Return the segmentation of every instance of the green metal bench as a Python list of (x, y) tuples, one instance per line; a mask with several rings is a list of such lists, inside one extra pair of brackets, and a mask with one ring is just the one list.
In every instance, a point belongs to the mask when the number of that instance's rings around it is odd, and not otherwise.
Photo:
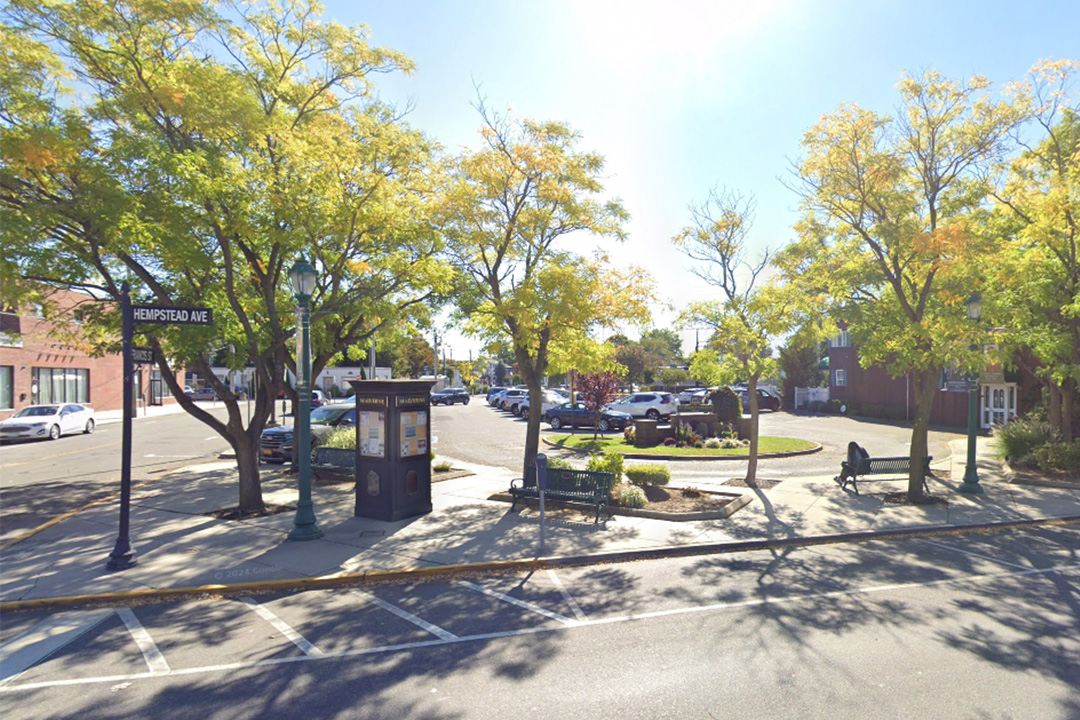
[[(561, 500), (593, 504), (597, 510), (594, 522), (598, 523), (601, 510), (607, 507), (614, 476), (607, 472), (558, 469), (549, 469), (547, 471), (547, 483), (545, 491), (545, 499)], [(537, 485), (535, 467), (530, 467), (524, 479), (513, 479), (509, 491), (513, 499), (511, 511), (515, 510), (518, 500), (539, 499), (539, 489)]]
[(313, 450), (311, 468), (316, 474), (320, 471), (332, 472), (341, 475), (353, 476), (355, 473), (356, 451), (351, 449), (317, 447)]
[[(864, 476), (873, 475), (910, 475), (910, 457), (871, 458), (865, 450), (855, 442), (850, 442), (848, 448), (848, 459), (842, 462), (842, 473), (834, 479), (840, 484), (844, 490), (850, 481), (855, 494), (859, 494), (857, 480), (864, 482), (871, 481)], [(922, 482), (924, 490), (928, 492), (927, 476), (931, 475), (930, 464), (933, 456), (924, 456), (922, 460)], [(892, 479), (894, 478), (874, 478), (878, 480)]]

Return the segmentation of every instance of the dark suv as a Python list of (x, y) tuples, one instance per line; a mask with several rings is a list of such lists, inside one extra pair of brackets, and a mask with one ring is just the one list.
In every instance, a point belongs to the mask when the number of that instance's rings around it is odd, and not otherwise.
[(446, 405), (452, 405), (456, 403), (468, 404), (470, 399), (468, 391), (463, 388), (447, 388), (437, 391), (431, 394), (431, 405), (433, 406), (441, 404)]
[[(326, 405), (313, 410), (310, 417), (311, 440), (313, 449), (317, 445), (319, 439), (338, 428), (355, 427), (357, 419), (356, 406), (351, 404)], [(263, 461), (270, 463), (284, 463), (292, 461), (293, 441), (293, 425), (267, 428), (260, 437), (260, 456)]]

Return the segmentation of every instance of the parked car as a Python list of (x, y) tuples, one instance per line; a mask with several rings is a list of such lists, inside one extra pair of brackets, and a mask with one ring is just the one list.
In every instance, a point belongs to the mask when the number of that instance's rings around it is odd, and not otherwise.
[(431, 405), (452, 405), (456, 403), (468, 404), (470, 399), (468, 391), (463, 388), (445, 388), (431, 394)]
[(489, 405), (492, 404), (492, 398), (499, 393), (508, 389), (503, 386), (491, 386), (488, 391), (485, 398)]
[[(310, 422), (312, 446), (316, 446), (320, 437), (324, 437), (338, 428), (347, 427), (355, 427), (357, 420), (356, 404), (337, 404), (324, 406), (311, 411)], [(294, 429), (292, 425), (267, 428), (260, 437), (260, 458), (270, 463), (292, 462), (292, 453)]]
[(93, 409), (80, 404), (54, 404), (32, 405), (21, 409), (11, 417), (0, 422), (0, 440), (26, 439), (59, 439), (63, 434), (78, 433), (92, 433), (95, 428), (95, 417)]
[[(555, 391), (545, 389), (542, 393), (542, 401), (541, 403), (542, 413), (556, 406), (567, 402), (567, 398)], [(531, 403), (529, 395), (527, 392), (526, 395), (517, 402), (517, 408), (515, 414), (521, 417), (527, 417)]]
[(194, 401), (200, 401), (217, 400), (218, 396), (214, 390), (208, 387), (202, 388), (186, 389), (185, 393), (187, 397)]
[[(756, 393), (758, 398), (758, 402), (759, 410), (769, 410), (774, 412), (779, 410), (781, 406), (780, 398), (765, 390), (757, 389)], [(748, 391), (744, 388), (737, 391), (741, 399), (743, 412), (749, 414), (749, 396)]]
[(529, 391), (527, 389), (515, 388), (511, 388), (501, 395), (497, 401), (497, 406), (503, 410), (508, 410), (515, 414), (518, 405), (523, 397), (527, 396)]
[(669, 417), (672, 413), (676, 412), (677, 400), (671, 393), (663, 392), (648, 392), (631, 394), (610, 404), (609, 409), (627, 413), (636, 418), (644, 417), (649, 419), (656, 420)]
[[(546, 411), (543, 418), (554, 429), (559, 429), (566, 426), (573, 427), (594, 427), (595, 415), (588, 411), (584, 402), (575, 402), (558, 405)], [(633, 417), (626, 413), (603, 408), (596, 426), (602, 433), (611, 430), (622, 430), (633, 423)]]

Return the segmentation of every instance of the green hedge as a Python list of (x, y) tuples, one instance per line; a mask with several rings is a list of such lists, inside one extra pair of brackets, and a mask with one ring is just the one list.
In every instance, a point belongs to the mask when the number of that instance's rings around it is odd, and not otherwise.
[(671, 475), (668, 467), (660, 464), (640, 464), (626, 467), (625, 474), (634, 485), (643, 485), (660, 486), (667, 485), (670, 481)]

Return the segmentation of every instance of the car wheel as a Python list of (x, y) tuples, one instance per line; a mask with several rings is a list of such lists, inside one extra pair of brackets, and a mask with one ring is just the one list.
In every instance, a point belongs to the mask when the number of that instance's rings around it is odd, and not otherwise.
[(654, 408), (650, 408), (646, 413), (646, 417), (651, 420), (659, 420), (661, 414)]
[(562, 426), (562, 421), (557, 417), (552, 417), (549, 423), (552, 429), (559, 430)]
[(608, 432), (610, 428), (610, 425), (607, 419), (601, 419), (598, 425), (598, 429), (602, 432)]
[(50, 427), (49, 434), (49, 438), (52, 440), (58, 440), (61, 436), (61, 429), (59, 425), (54, 425)]
[(469, 403), (469, 398), (467, 397), (463, 400), (463, 404), (468, 405)]
[(93, 419), (88, 420), (84, 429), (84, 434), (90, 434), (94, 431), (95, 427), (95, 423)]

